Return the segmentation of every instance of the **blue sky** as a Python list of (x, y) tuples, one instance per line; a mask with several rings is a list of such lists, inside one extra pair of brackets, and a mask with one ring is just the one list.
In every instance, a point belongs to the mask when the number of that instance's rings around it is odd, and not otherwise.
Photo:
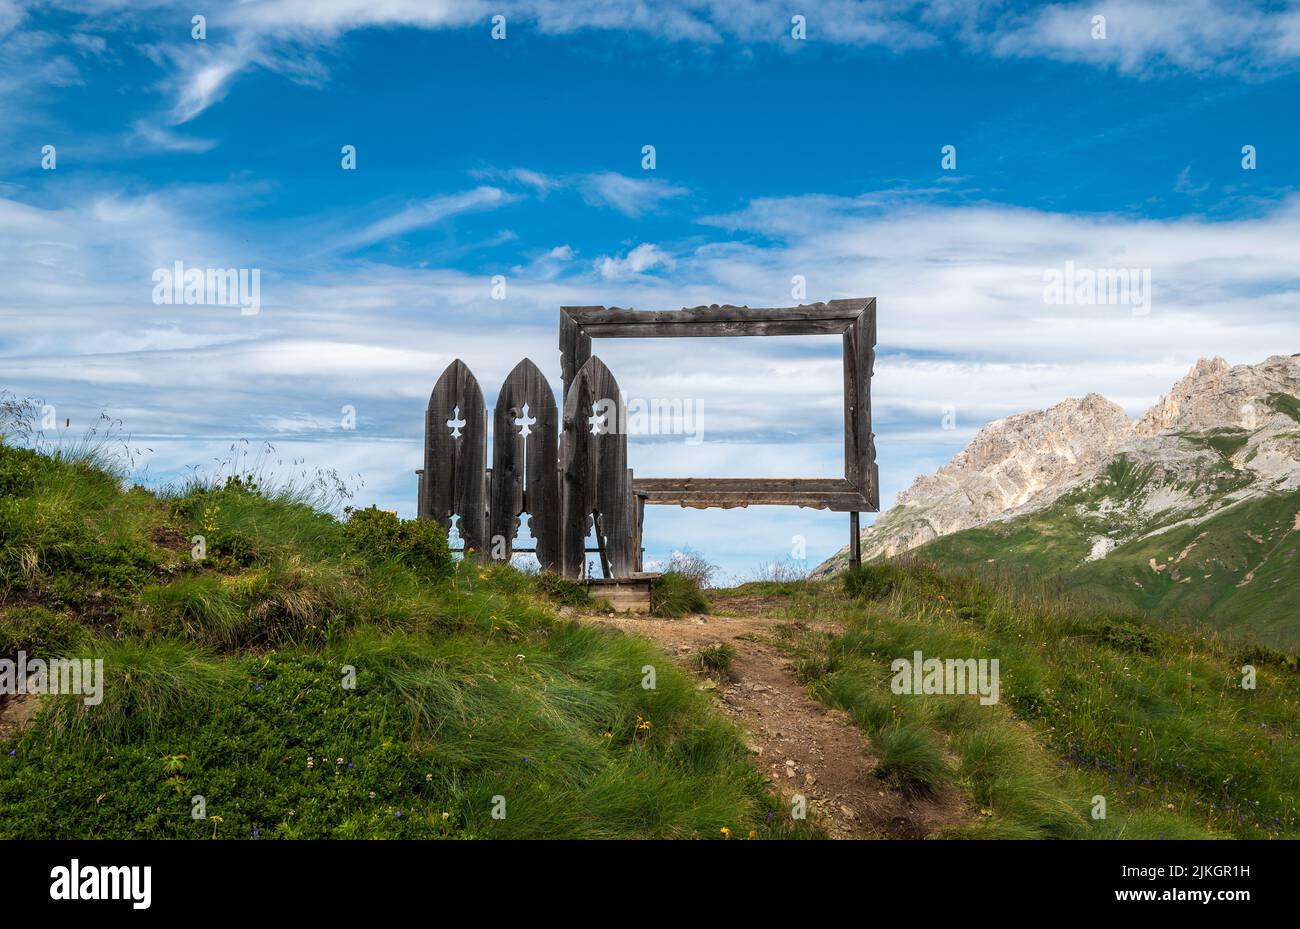
[[(667, 309), (708, 303), (791, 305), (791, 277), (805, 278), (808, 301), (875, 295), (880, 311), (874, 402), (884, 500), (948, 459), (988, 420), (1096, 390), (1136, 415), (1204, 354), (1239, 363), (1299, 350), (1300, 11), (1282, 4), (1106, 3), (1056, 5), (730, 2), (290, 2), (188, 5), (100, 1), (0, 3), (0, 387), (50, 403), (78, 436), (106, 409), (133, 434), (143, 481), (166, 482), (220, 458), (236, 440), (275, 445), (273, 460), (336, 468), (362, 485), (356, 499), (412, 512), (424, 400), (449, 360), (462, 357), (491, 395), (520, 357), (531, 356), (558, 387), (556, 316), (564, 303)], [(703, 402), (704, 443), (634, 435), (631, 464), (643, 475), (835, 475), (841, 458), (839, 345), (814, 338), (598, 344), (629, 396)], [(789, 554), (794, 536), (805, 536), (811, 565), (845, 542), (847, 517), (804, 510), (692, 511), (653, 507), (647, 521), (649, 557), (691, 545), (739, 578)], [(154, 304), (152, 272), (174, 265), (261, 270), (262, 310)], [(1043, 273), (1066, 266), (1151, 270), (1151, 308), (1045, 304)], [(341, 146), (356, 146), (357, 170), (341, 169)], [(506, 277), (507, 299), (491, 299), (492, 276)], [(793, 14), (806, 16), (806, 40), (791, 37)], [(206, 39), (191, 37), (194, 13), (206, 15)], [(490, 38), (496, 13), (506, 16), (506, 39)], [(1258, 167), (1243, 169), (1242, 146), (1255, 146)], [(641, 168), (645, 144), (656, 146), (655, 170)], [(956, 146), (956, 168), (941, 166), (942, 146)], [(357, 409), (356, 429), (341, 427), (342, 407)], [(45, 145), (57, 151), (54, 171), (41, 166)], [(1094, 38), (1093, 16), (1105, 15), (1106, 38)]]

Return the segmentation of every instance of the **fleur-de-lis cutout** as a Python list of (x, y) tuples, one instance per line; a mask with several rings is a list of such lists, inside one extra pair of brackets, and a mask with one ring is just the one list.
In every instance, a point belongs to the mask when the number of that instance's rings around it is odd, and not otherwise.
[(603, 413), (599, 413), (595, 412), (597, 407), (593, 404), (593, 415), (589, 417), (587, 421), (591, 427), (592, 434), (601, 434), (606, 425), (607, 414)]
[(451, 430), (453, 438), (460, 438), (461, 434), (460, 429), (468, 424), (465, 419), (460, 418), (460, 412), (458, 404), (453, 411), (453, 417), (445, 423)]
[(530, 417), (529, 412), (529, 406), (526, 402), (520, 411), (520, 418), (513, 419), (513, 424), (521, 428), (521, 433), (525, 438), (529, 435), (531, 431), (530, 427), (537, 422), (536, 418)]

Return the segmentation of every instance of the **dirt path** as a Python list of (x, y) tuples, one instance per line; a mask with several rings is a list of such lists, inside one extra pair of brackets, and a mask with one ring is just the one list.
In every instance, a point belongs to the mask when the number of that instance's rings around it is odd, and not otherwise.
[(834, 838), (922, 838), (934, 835), (940, 828), (969, 820), (969, 813), (959, 792), (950, 789), (933, 798), (909, 798), (873, 774), (877, 761), (867, 738), (844, 712), (827, 707), (808, 696), (806, 685), (798, 679), (792, 662), (770, 644), (776, 627), (791, 621), (761, 616), (722, 617), (710, 615), (663, 619), (625, 615), (582, 615), (582, 621), (597, 622), (651, 638), (681, 663), (690, 667), (689, 656), (700, 647), (723, 641), (736, 649), (728, 680), (715, 684), (721, 707), (748, 731), (756, 765), (769, 776), (769, 787), (790, 801), (801, 794)]
[(39, 696), (22, 694), (9, 696), (0, 696), (0, 739), (6, 739), (13, 735), (34, 718), (39, 707)]

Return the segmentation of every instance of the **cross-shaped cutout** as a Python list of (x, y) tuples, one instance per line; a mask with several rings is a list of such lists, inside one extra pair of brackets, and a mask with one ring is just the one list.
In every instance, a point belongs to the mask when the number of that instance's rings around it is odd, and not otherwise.
[(513, 424), (521, 428), (521, 434), (526, 438), (531, 432), (530, 426), (536, 424), (537, 419), (529, 416), (529, 406), (526, 402), (519, 411), (520, 417), (513, 420)]
[(453, 411), (453, 417), (445, 423), (451, 429), (452, 437), (457, 439), (461, 437), (460, 429), (467, 425), (467, 421), (460, 417), (460, 412), (458, 404)]
[(605, 413), (595, 413), (596, 405), (593, 404), (593, 415), (589, 417), (587, 421), (591, 426), (591, 430), (592, 434), (601, 434), (605, 426), (607, 417)]

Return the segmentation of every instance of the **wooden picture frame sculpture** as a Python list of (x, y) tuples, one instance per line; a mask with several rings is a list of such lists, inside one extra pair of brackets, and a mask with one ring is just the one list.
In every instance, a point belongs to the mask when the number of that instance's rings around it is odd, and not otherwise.
[[(548, 383), (531, 360), (522, 360), (503, 384), (494, 412), (493, 468), (486, 469), (487, 413), (477, 381), (462, 362), (454, 360), (436, 384), (426, 414), (425, 468), (420, 474), (419, 513), (451, 529), (455, 516), (466, 548), (484, 557), (509, 559), (519, 515), (528, 512), (540, 567), (574, 578), (582, 576), (587, 551), (599, 552), (605, 577), (628, 578), (641, 572), (643, 515), (645, 504), (703, 508), (790, 505), (850, 513), (850, 564), (860, 562), (859, 513), (879, 510), (879, 483), (871, 421), (870, 388), (876, 341), (876, 299), (861, 297), (793, 307), (756, 309), (717, 305), (669, 311), (639, 311), (599, 306), (561, 307), (559, 332), (563, 401), (558, 408)], [(623, 422), (623, 397), (614, 376), (592, 351), (592, 339), (771, 336), (840, 335), (843, 343), (844, 423), (844, 475), (839, 478), (635, 478), (627, 465), (626, 433), (593, 425), (592, 410), (602, 404)], [(594, 529), (597, 545), (587, 549), (585, 540)]]

